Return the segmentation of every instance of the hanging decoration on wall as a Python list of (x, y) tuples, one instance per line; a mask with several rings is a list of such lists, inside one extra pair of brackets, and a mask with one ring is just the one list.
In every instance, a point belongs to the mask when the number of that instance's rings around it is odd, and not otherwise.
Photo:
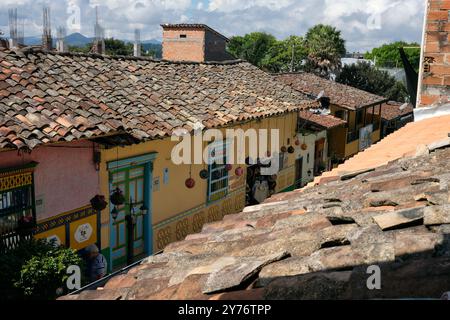
[(284, 153), (288, 152), (287, 151), (287, 147), (286, 146), (282, 146), (281, 148), (281, 152)]
[(305, 143), (303, 143), (301, 147), (302, 150), (306, 151), (308, 148), (307, 144)]
[(295, 144), (296, 146), (300, 146), (301, 144), (300, 140), (298, 139), (296, 139)]
[(199, 174), (201, 179), (206, 180), (208, 177), (208, 170), (204, 169), (202, 170), (201, 170)]
[(271, 151), (267, 151), (266, 156), (269, 158), (271, 158), (272, 154)]
[(238, 167), (235, 171), (236, 176), (240, 177), (244, 175), (244, 169), (242, 167)]
[(230, 171), (234, 168), (233, 167), (231, 164), (226, 164), (225, 168), (227, 172), (228, 171), (229, 172)]
[(112, 194), (111, 193), (110, 199), (111, 203), (115, 206), (120, 206), (124, 204), (126, 200), (123, 194), (123, 192), (120, 188), (116, 188)]
[(93, 209), (97, 211), (101, 211), (105, 209), (106, 208), (108, 203), (107, 202), (104, 195), (96, 195), (95, 197), (90, 200), (91, 205)]
[(194, 188), (195, 186), (195, 181), (192, 177), (192, 166), (191, 164), (189, 173), (189, 177), (185, 182), (185, 186), (190, 189)]
[(186, 187), (190, 189), (194, 188), (195, 186), (195, 180), (191, 178), (188, 178), (185, 182)]
[(295, 153), (295, 148), (291, 146), (288, 148), (288, 153), (292, 154)]

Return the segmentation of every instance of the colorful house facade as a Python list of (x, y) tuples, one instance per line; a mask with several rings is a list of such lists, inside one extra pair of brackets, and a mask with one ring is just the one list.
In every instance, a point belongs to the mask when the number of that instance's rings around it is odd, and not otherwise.
[(381, 122), (382, 106), (388, 99), (345, 85), (331, 81), (309, 73), (295, 73), (289, 74), (274, 75), (279, 80), (290, 85), (296, 90), (313, 98), (319, 98), (322, 102), (322, 106), (329, 114), (346, 122), (346, 126), (341, 128), (334, 133), (329, 142), (330, 146), (330, 157), (334, 158), (340, 161), (351, 157), (359, 152), (364, 150), (381, 139)]
[[(110, 269), (115, 270), (133, 261), (161, 250), (168, 244), (200, 230), (205, 223), (221, 219), (224, 215), (241, 211), (252, 188), (248, 185), (247, 162), (228, 165), (216, 161), (211, 164), (175, 164), (171, 154), (177, 143), (171, 138), (180, 129), (191, 137), (200, 125), (204, 133), (211, 129), (277, 130), (280, 150), (268, 149), (267, 158), (281, 159), (281, 169), (269, 178), (259, 177), (260, 181), (267, 179), (271, 182), (268, 194), (293, 188), (295, 180), (295, 142), (299, 109), (315, 107), (316, 103), (248, 63), (240, 61), (202, 62), (157, 61), (146, 58), (120, 57), (47, 52), (31, 49), (25, 49), (19, 52), (0, 50), (1, 101), (0, 144), (4, 156), (0, 157), (0, 169), (13, 172), (21, 164), (32, 166), (20, 168), (25, 173), (33, 172), (32, 182), (31, 211), (37, 223), (36, 237), (51, 239), (76, 249), (82, 249), (92, 243), (97, 243), (108, 260)], [(92, 199), (105, 199), (104, 206), (94, 205)], [(228, 145), (228, 141), (213, 141), (218, 144)], [(206, 140), (203, 144), (206, 151), (210, 145)], [(211, 153), (210, 157), (222, 157)]]

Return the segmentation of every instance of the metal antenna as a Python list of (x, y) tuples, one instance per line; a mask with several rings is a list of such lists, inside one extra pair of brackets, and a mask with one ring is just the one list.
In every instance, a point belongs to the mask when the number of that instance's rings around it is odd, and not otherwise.
[(51, 28), (50, 11), (50, 7), (44, 5), (43, 10), (43, 31), (42, 46), (44, 50), (51, 50), (52, 48), (52, 41)]
[(9, 19), (10, 39), (10, 47), (15, 49), (18, 45), (18, 36), (17, 17), (17, 8), (11, 8), (13, 9), (9, 9)]
[(139, 29), (135, 29), (135, 34), (134, 51), (134, 56), (136, 57), (140, 57), (141, 55), (141, 34)]

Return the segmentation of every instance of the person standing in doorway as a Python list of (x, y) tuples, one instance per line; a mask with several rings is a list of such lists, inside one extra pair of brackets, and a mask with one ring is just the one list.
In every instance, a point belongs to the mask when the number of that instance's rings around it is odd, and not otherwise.
[(88, 265), (87, 263), (88, 271), (88, 275), (90, 282), (94, 282), (101, 279), (106, 276), (107, 272), (107, 263), (106, 259), (99, 251), (98, 247), (94, 243), (85, 249), (87, 254), (88, 260)]

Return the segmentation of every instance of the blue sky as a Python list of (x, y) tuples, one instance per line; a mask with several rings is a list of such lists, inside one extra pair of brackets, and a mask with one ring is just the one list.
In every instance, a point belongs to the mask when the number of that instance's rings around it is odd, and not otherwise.
[[(26, 36), (40, 35), (42, 22), (41, 17), (42, 6), (47, 3), (52, 9), (52, 28), (62, 25), (67, 27), (69, 33), (78, 31), (89, 36), (93, 34), (94, 6), (99, 5), (101, 22), (106, 29), (107, 36), (124, 39), (132, 39), (134, 28), (141, 28), (143, 39), (161, 39), (160, 23), (192, 22), (205, 23), (227, 36), (240, 35), (254, 31), (267, 31), (282, 39), (292, 34), (304, 35), (309, 28), (318, 23), (329, 23), (341, 30), (347, 42), (347, 48), (351, 51), (364, 51), (384, 43), (397, 40), (420, 41), (421, 37), (425, 4), (424, 0), (77, 0), (76, 0), (0, 0), (0, 29), (8, 35), (8, 8), (17, 7), (19, 16), (24, 20)], [(75, 16), (79, 8), (79, 19), (68, 19)], [(79, 23), (68, 23), (68, 21), (78, 21)]]

